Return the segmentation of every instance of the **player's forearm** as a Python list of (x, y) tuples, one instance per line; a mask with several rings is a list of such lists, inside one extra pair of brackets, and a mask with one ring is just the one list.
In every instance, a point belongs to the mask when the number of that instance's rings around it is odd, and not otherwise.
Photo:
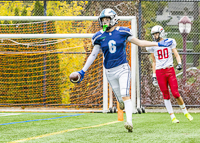
[(137, 45), (141, 47), (145, 47), (158, 46), (158, 43), (156, 42), (152, 42), (144, 40), (140, 40), (136, 38), (132, 37), (128, 38), (128, 42), (129, 40), (130, 42)]
[(156, 42), (152, 42), (144, 40), (140, 40), (140, 42), (138, 46), (143, 47), (149, 47), (154, 46), (158, 46), (158, 43)]
[(88, 70), (88, 69), (94, 61), (96, 58), (100, 50), (100, 46), (96, 45), (98, 46), (95, 45), (92, 52), (88, 58), (83, 68), (82, 69), (84, 72)]
[(179, 53), (176, 57), (177, 63), (180, 64), (181, 64), (181, 59)]
[(154, 75), (156, 72), (156, 63), (154, 61), (152, 64), (153, 72)]
[(181, 64), (181, 59), (179, 54), (178, 53), (177, 49), (175, 48), (172, 49), (172, 50), (175, 56), (178, 63), (179, 64)]
[(153, 53), (151, 53), (151, 57), (153, 62), (152, 65), (153, 73), (153, 77), (156, 77), (156, 61), (155, 57)]

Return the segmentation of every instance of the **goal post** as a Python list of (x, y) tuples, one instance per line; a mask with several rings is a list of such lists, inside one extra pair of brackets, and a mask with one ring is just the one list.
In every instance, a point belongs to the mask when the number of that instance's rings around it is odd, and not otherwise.
[[(88, 20), (92, 21), (96, 21), (98, 20), (98, 16), (0, 16), (0, 20), (9, 20), (26, 21), (90, 21)], [(118, 16), (119, 19), (123, 21), (132, 21), (130, 20), (137, 18), (134, 16)]]
[(90, 38), (95, 34), (0, 34), (0, 38), (4, 38), (2, 39), (9, 38), (11, 39), (18, 38), (16, 39), (21, 38), (28, 38), (26, 39), (31, 38)]
[[(0, 16), (1, 21), (5, 20), (9, 21), (13, 20), (13, 21), (17, 20), (18, 21), (78, 21), (76, 22), (83, 21), (97, 21), (99, 17), (95, 16)], [(57, 34), (29, 34), (31, 33), (25, 34), (0, 34), (0, 40), (17, 39), (54, 39), (65, 38), (69, 39), (74, 38), (74, 39), (79, 38), (92, 38), (93, 34), (97, 31), (92, 32), (94, 33), (84, 33), (76, 34), (78, 33)], [(138, 49), (136, 45), (132, 44), (131, 45), (130, 55), (131, 75), (131, 97), (133, 105), (133, 113), (136, 113), (136, 97), (138, 88), (138, 74), (136, 69), (138, 69), (138, 61), (137, 57), (138, 53)], [(108, 108), (108, 86), (107, 77), (106, 79), (104, 68), (103, 69), (103, 84), (102, 86), (103, 90), (102, 95), (103, 93), (103, 105), (102, 110), (91, 110), (85, 109), (87, 110), (82, 109), (68, 110), (63, 110), (67, 112), (73, 111), (72, 112), (78, 111), (76, 112), (103, 112), (105, 113), (109, 111)], [(135, 16), (119, 16), (120, 21), (128, 21), (131, 23), (130, 27), (133, 32), (135, 38), (136, 36), (137, 38), (137, 20)], [(9, 54), (9, 52), (1, 51), (0, 53), (7, 54)], [(34, 52), (31, 53), (37, 54), (41, 51), (37, 51), (38, 52)], [(27, 54), (27, 52), (25, 49), (24, 53)], [(14, 25), (20, 25), (20, 23), (18, 23)], [(17, 52), (13, 54), (19, 54)], [(65, 105), (61, 103), (60, 105)], [(51, 53), (53, 53), (52, 50)], [(88, 54), (88, 52), (85, 53)], [(93, 106), (92, 103), (91, 106)], [(85, 30), (88, 31), (90, 30)], [(85, 104), (87, 103), (82, 103)]]

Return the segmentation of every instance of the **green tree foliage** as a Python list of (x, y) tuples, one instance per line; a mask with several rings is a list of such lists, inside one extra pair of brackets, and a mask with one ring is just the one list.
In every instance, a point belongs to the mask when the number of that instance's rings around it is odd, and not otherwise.
[(21, 16), (27, 16), (27, 10), (25, 5), (21, 13)]
[(36, 1), (34, 7), (33, 12), (33, 16), (43, 16), (44, 14), (44, 8), (40, 1)]
[(19, 16), (19, 8), (16, 7), (14, 11), (15, 11), (14, 14), (15, 16)]
[(162, 11), (165, 7), (166, 5), (167, 7), (167, 2), (143, 2), (141, 3), (142, 9), (142, 14), (145, 21), (147, 23), (152, 21), (152, 19), (155, 19), (156, 15), (156, 14), (158, 11)]
[(160, 25), (164, 27), (165, 29), (166, 23), (169, 21), (165, 21), (161, 22), (156, 21), (156, 14), (158, 11), (162, 11), (165, 7), (166, 5), (167, 7), (167, 2), (142, 2), (141, 7), (142, 5), (142, 14), (144, 22), (145, 35), (144, 39), (147, 40), (153, 41), (152, 40), (150, 32), (152, 27), (156, 25)]

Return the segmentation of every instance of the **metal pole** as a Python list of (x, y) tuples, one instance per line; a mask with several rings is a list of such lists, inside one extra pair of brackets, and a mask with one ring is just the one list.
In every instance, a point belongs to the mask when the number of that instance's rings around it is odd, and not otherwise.
[[(183, 57), (183, 83), (185, 86), (186, 78), (186, 54), (184, 54)], [(183, 40), (183, 52), (186, 53), (186, 46), (187, 34), (185, 33), (182, 34)]]
[(113, 108), (113, 101), (112, 88), (110, 84), (109, 85), (109, 108)]
[[(197, 1), (193, 3), (193, 13), (194, 21), (197, 21), (199, 16), (199, 9), (198, 2)], [(195, 36), (194, 36), (192, 40), (193, 40), (193, 46), (194, 52), (197, 51), (196, 48), (199, 43), (199, 35), (198, 37), (199, 34)], [(199, 56), (198, 55), (194, 55), (193, 58), (193, 67), (197, 67), (198, 66), (198, 62)], [(193, 31), (195, 31), (195, 33), (199, 33), (199, 28), (199, 24), (197, 24), (193, 26)]]
[(103, 113), (107, 113), (108, 111), (108, 83), (105, 72), (105, 68), (103, 66)]
[[(43, 60), (44, 58), (43, 69), (43, 105), (47, 104), (46, 103), (46, 54), (44, 54)], [(46, 9), (47, 7), (46, 0), (44, 0), (44, 16), (46, 16)], [(44, 22), (44, 33), (46, 33), (46, 22)], [(44, 50), (46, 50), (46, 46), (44, 46)], [(45, 38), (44, 41), (45, 43)]]
[[(133, 113), (137, 113), (136, 97), (137, 93), (137, 89), (138, 83), (137, 84), (138, 75), (139, 75), (137, 71), (138, 69), (138, 46), (134, 45), (136, 44), (131, 44), (131, 97), (133, 108)], [(137, 21), (136, 16), (135, 18), (131, 20), (131, 30), (134, 31), (133, 34), (134, 37), (137, 37)]]
[[(136, 90), (138, 91), (137, 94), (140, 94), (136, 97), (140, 97), (140, 103), (136, 103), (139, 104), (141, 107), (141, 47), (138, 47), (138, 58), (139, 70), (139, 74), (138, 72), (139, 76), (139, 82), (138, 80), (139, 84), (139, 89)], [(139, 21), (139, 34), (138, 32), (139, 36), (138, 34), (139, 37), (138, 37), (141, 41), (142, 37), (142, 11), (141, 4), (141, 0), (140, 0), (139, 5), (139, 11), (138, 9), (139, 15), (139, 19), (138, 17)]]

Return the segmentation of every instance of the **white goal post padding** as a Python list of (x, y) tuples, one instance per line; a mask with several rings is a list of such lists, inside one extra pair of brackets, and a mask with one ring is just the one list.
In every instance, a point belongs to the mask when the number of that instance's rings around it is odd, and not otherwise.
[[(5, 20), (30, 21), (85, 21), (83, 20), (92, 21), (96, 21), (98, 20), (98, 16), (0, 16), (0, 21)], [(138, 76), (138, 49), (137, 45), (131, 44), (131, 97), (133, 105), (133, 113), (136, 113), (136, 96), (139, 90), (137, 87), (138, 87), (139, 82), (136, 80), (140, 79), (136, 76)], [(0, 34), (0, 38), (3, 39), (10, 38), (8, 39), (17, 38), (90, 38), (94, 35), (92, 33), (88, 34), (76, 34), (73, 33), (69, 34)], [(104, 70), (103, 79), (103, 108), (102, 112), (107, 113), (105, 112), (109, 112), (108, 107), (108, 82), (105, 75), (105, 71)], [(137, 37), (137, 20), (135, 16), (121, 16), (117, 17), (121, 20), (126, 21), (131, 21), (131, 30), (133, 31), (134, 37)], [(87, 110), (87, 112), (96, 112), (93, 110)], [(76, 110), (78, 111), (76, 112), (84, 112), (82, 111)], [(99, 112), (99, 110), (96, 111)]]

